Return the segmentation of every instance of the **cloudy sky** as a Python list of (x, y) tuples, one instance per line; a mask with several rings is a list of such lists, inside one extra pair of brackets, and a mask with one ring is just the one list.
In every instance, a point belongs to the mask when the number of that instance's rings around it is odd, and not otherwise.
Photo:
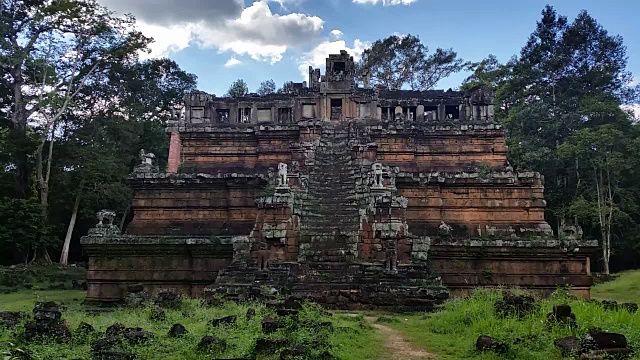
[[(446, 1), (441, 0), (177, 0), (99, 0), (102, 4), (119, 13), (131, 13), (137, 18), (140, 30), (155, 39), (150, 56), (165, 56), (176, 60), (182, 68), (197, 75), (199, 89), (222, 96), (232, 81), (243, 77), (253, 92), (262, 80), (272, 79), (280, 86), (285, 80), (304, 81), (309, 65), (323, 68), (325, 56), (345, 48), (357, 58), (368, 43), (395, 33), (417, 35), (430, 47), (452, 47), (465, 60), (478, 61), (493, 52), (503, 62), (518, 52), (534, 28), (544, 6), (550, 2), (560, 14), (574, 18), (581, 9), (587, 9), (610, 33), (622, 35), (628, 48), (629, 69), (640, 79), (640, 0), (489, 0), (485, 1), (469, 0)], [(438, 88), (458, 87), (466, 74), (457, 74), (441, 81)]]

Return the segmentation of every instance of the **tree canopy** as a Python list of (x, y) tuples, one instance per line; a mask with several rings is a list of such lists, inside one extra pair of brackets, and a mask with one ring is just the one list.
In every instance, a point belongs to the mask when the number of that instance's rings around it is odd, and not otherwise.
[(626, 49), (620, 36), (610, 34), (584, 10), (572, 21), (560, 15), (549, 5), (542, 12), (542, 16), (519, 55), (501, 65), (493, 55), (473, 65), (474, 73), (466, 79), (463, 88), (484, 83), (497, 91), (497, 117), (508, 129), (509, 158), (515, 168), (540, 171), (545, 177), (545, 198), (547, 202), (547, 220), (556, 227), (565, 217), (577, 217), (587, 237), (600, 240), (603, 247), (603, 269), (608, 272), (610, 256), (617, 250), (631, 247), (636, 255), (640, 254), (637, 237), (628, 230), (637, 229), (640, 216), (638, 210), (640, 190), (631, 178), (638, 175), (634, 162), (637, 157), (638, 130), (629, 114), (622, 110), (621, 105), (637, 100), (637, 86), (632, 86), (631, 75), (627, 69)]
[(245, 96), (249, 93), (247, 84), (246, 83), (243, 79), (238, 79), (231, 84), (226, 94), (226, 96), (235, 98), (237, 97), (241, 97)]
[(373, 84), (382, 86), (390, 90), (395, 89), (410, 88), (414, 90), (426, 90), (431, 89), (442, 79), (453, 73), (463, 70), (468, 64), (458, 57), (456, 52), (451, 49), (444, 49), (438, 48), (430, 54), (428, 47), (422, 43), (418, 37), (409, 34), (404, 36), (392, 35), (384, 39), (375, 41), (371, 46), (363, 52), (362, 57), (357, 66), (362, 77), (367, 72)]

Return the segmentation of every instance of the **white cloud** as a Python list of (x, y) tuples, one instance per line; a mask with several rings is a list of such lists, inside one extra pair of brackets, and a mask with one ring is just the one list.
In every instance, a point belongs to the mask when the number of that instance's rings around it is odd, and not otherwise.
[(153, 37), (154, 42), (149, 45), (150, 53), (144, 53), (140, 55), (142, 59), (168, 56), (172, 52), (177, 52), (188, 47), (192, 38), (192, 25), (174, 25), (169, 27), (149, 24), (142, 21), (137, 21), (138, 30), (147, 36)]
[(354, 3), (363, 4), (367, 4), (376, 5), (380, 3), (384, 6), (406, 5), (410, 5), (418, 0), (353, 0)]
[[(268, 0), (256, 1), (246, 8), (238, 7), (242, 0), (165, 0), (169, 3), (159, 6), (155, 0), (99, 0), (104, 4), (120, 12), (131, 12), (140, 19), (138, 28), (146, 35), (152, 37), (157, 41), (150, 46), (152, 53), (145, 57), (165, 56), (172, 52), (179, 51), (194, 43), (205, 48), (215, 48), (222, 52), (229, 51), (239, 55), (247, 55), (256, 60), (278, 62), (289, 48), (303, 46), (318, 39), (323, 29), (324, 21), (319, 17), (299, 13), (275, 14), (269, 9)], [(198, 11), (199, 6), (203, 12)]]
[(622, 105), (621, 107), (623, 110), (631, 112), (634, 118), (635, 123), (636, 122), (640, 121), (640, 104), (633, 104), (629, 105)]
[(309, 66), (324, 69), (326, 64), (326, 59), (329, 54), (339, 54), (341, 50), (346, 50), (350, 55), (354, 57), (354, 61), (360, 61), (362, 52), (371, 44), (357, 39), (354, 42), (353, 47), (348, 47), (345, 40), (326, 41), (321, 43), (309, 52), (303, 55), (299, 60), (299, 65), (298, 69), (306, 81), (308, 81), (308, 70)]
[(339, 30), (335, 29), (330, 32), (330, 33), (335, 39), (339, 39), (343, 36), (343, 32)]
[(234, 57), (231, 57), (224, 65), (224, 67), (230, 68), (231, 67), (242, 64), (242, 61), (241, 61)]
[(246, 54), (257, 60), (268, 60), (273, 63), (281, 60), (283, 55), (289, 47), (301, 46), (318, 37), (323, 28), (324, 21), (320, 17), (296, 13), (281, 15), (272, 13), (266, 1), (258, 1), (243, 10), (241, 16), (237, 19), (226, 21), (222, 27), (215, 24), (203, 24), (195, 31), (198, 42), (204, 47), (215, 47), (223, 51), (230, 51), (242, 55)]

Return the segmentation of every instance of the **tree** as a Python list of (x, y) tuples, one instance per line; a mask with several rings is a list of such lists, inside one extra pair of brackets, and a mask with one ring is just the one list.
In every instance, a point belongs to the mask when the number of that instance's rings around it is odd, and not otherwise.
[(282, 94), (288, 94), (290, 95), (295, 94), (295, 87), (293, 82), (291, 81), (285, 81), (282, 86), (282, 87), (277, 90), (277, 93)]
[(261, 96), (272, 94), (276, 92), (276, 87), (275, 82), (271, 79), (261, 82), (259, 88), (257, 89), (257, 93)]
[[(27, 146), (27, 125), (29, 121), (35, 122), (41, 138), (35, 150), (36, 182), (42, 209), (46, 214), (48, 203), (50, 171), (57, 123), (65, 114), (80, 90), (91, 81), (93, 76), (113, 63), (136, 59), (137, 51), (146, 47), (149, 40), (133, 29), (134, 18), (113, 18), (112, 14), (94, 0), (73, 1), (69, 0), (3, 0), (0, 12), (0, 28), (3, 34), (3, 40), (0, 44), (0, 65), (4, 74), (0, 80), (10, 91), (12, 105), (8, 125), (17, 135), (18, 143), (22, 145), (15, 151), (16, 183), (17, 195), (28, 198), (30, 173), (28, 157), (33, 150)], [(50, 261), (46, 249), (35, 248), (36, 258)], [(48, 154), (45, 168), (44, 149), (48, 140)]]
[[(86, 223), (92, 222), (96, 211), (103, 208), (115, 209), (122, 218), (121, 224), (126, 218), (132, 195), (131, 191), (126, 184), (126, 178), (138, 161), (138, 153), (141, 148), (156, 153), (163, 166), (168, 152), (168, 140), (163, 127), (173, 115), (173, 108), (182, 101), (184, 94), (196, 90), (196, 76), (185, 72), (173, 61), (168, 59), (153, 59), (141, 63), (119, 64), (103, 74), (104, 78), (82, 90), (77, 99), (80, 111), (74, 111), (70, 116), (65, 118), (64, 153), (59, 160), (55, 176), (67, 208), (72, 204), (67, 199), (74, 199), (59, 262), (65, 264), (68, 260), (73, 232), (78, 218)], [(63, 189), (72, 184), (71, 191)], [(69, 219), (68, 215), (59, 220)]]
[(473, 63), (469, 65), (469, 69), (474, 72), (464, 80), (461, 89), (465, 90), (480, 85), (485, 85), (494, 90), (498, 90), (503, 83), (507, 80), (510, 73), (510, 64), (505, 65), (500, 63), (495, 55), (491, 54), (488, 57), (479, 62)]
[[(585, 211), (576, 211), (579, 207), (584, 209), (585, 201), (600, 211), (601, 216), (588, 216), (580, 221), (588, 231), (584, 235), (602, 239), (605, 271), (609, 268), (611, 234), (621, 230), (616, 222), (616, 208), (635, 200), (635, 195), (628, 195), (623, 202), (615, 195), (633, 192), (624, 181), (616, 183), (607, 178), (617, 170), (607, 161), (602, 160), (602, 152), (590, 149), (587, 140), (607, 135), (611, 129), (600, 127), (609, 124), (623, 133), (633, 132), (630, 120), (619, 108), (634, 94), (630, 74), (626, 69), (626, 50), (621, 37), (611, 35), (584, 10), (571, 22), (548, 5), (542, 12), (542, 17), (518, 57), (501, 67), (491, 60), (486, 62), (483, 70), (479, 65), (469, 81), (485, 81), (496, 85), (499, 108), (496, 114), (507, 130), (510, 160), (516, 169), (530, 169), (539, 171), (545, 176), (545, 198), (547, 202), (547, 219), (552, 225), (558, 224), (563, 216), (578, 214), (586, 217)], [(602, 149), (607, 146), (601, 144), (596, 147)]]
[(357, 67), (359, 73), (368, 72), (373, 84), (381, 85), (388, 89), (400, 89), (408, 87), (414, 90), (427, 90), (432, 88), (442, 79), (465, 68), (468, 64), (458, 57), (452, 49), (443, 49), (439, 48), (430, 54), (428, 48), (416, 37), (412, 35), (399, 36), (394, 34), (384, 39), (378, 40), (368, 49), (364, 51), (361, 59)]
[(637, 147), (637, 143), (629, 136), (612, 124), (606, 124), (591, 128), (586, 128), (578, 131), (570, 137), (559, 148), (560, 154), (566, 158), (575, 161), (579, 184), (577, 191), (577, 197), (569, 204), (567, 212), (597, 225), (600, 235), (600, 240), (603, 256), (603, 271), (608, 274), (610, 270), (610, 262), (612, 246), (612, 226), (617, 223), (621, 224), (631, 216), (624, 211), (622, 204), (633, 200), (623, 195), (621, 185), (625, 176), (639, 165), (637, 159), (640, 154)]
[(246, 96), (248, 93), (248, 87), (246, 83), (243, 79), (239, 79), (232, 83), (227, 92), (226, 96), (235, 98), (240, 97)]
[[(43, 140), (38, 147), (38, 164), (42, 164), (43, 143), (49, 137), (58, 118), (62, 116), (80, 89), (88, 82), (90, 77), (111, 63), (135, 57), (138, 50), (146, 46), (149, 40), (132, 28), (133, 18), (115, 18), (103, 7), (99, 6), (95, 0), (74, 1), (70, 0), (3, 0), (0, 12), (0, 29), (3, 34), (3, 40), (0, 44), (0, 65), (5, 76), (0, 77), (0, 81), (10, 90), (12, 104), (9, 126), (20, 135), (25, 136), (29, 119), (36, 113), (38, 121), (43, 122)], [(17, 193), (24, 197), (28, 196), (29, 186), (28, 149), (21, 148), (17, 151), (15, 160)], [(45, 187), (45, 191), (41, 195), (41, 202), (46, 202), (46, 176), (39, 166), (38, 179), (39, 188)]]

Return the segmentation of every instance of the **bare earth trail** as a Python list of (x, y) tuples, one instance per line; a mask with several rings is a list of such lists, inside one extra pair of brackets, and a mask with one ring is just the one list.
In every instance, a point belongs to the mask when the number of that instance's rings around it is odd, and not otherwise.
[(377, 318), (369, 316), (365, 318), (370, 324), (384, 335), (384, 346), (388, 351), (384, 359), (395, 360), (395, 359), (432, 360), (438, 359), (435, 355), (420, 349), (417, 349), (404, 339), (398, 331), (388, 326), (376, 322)]

